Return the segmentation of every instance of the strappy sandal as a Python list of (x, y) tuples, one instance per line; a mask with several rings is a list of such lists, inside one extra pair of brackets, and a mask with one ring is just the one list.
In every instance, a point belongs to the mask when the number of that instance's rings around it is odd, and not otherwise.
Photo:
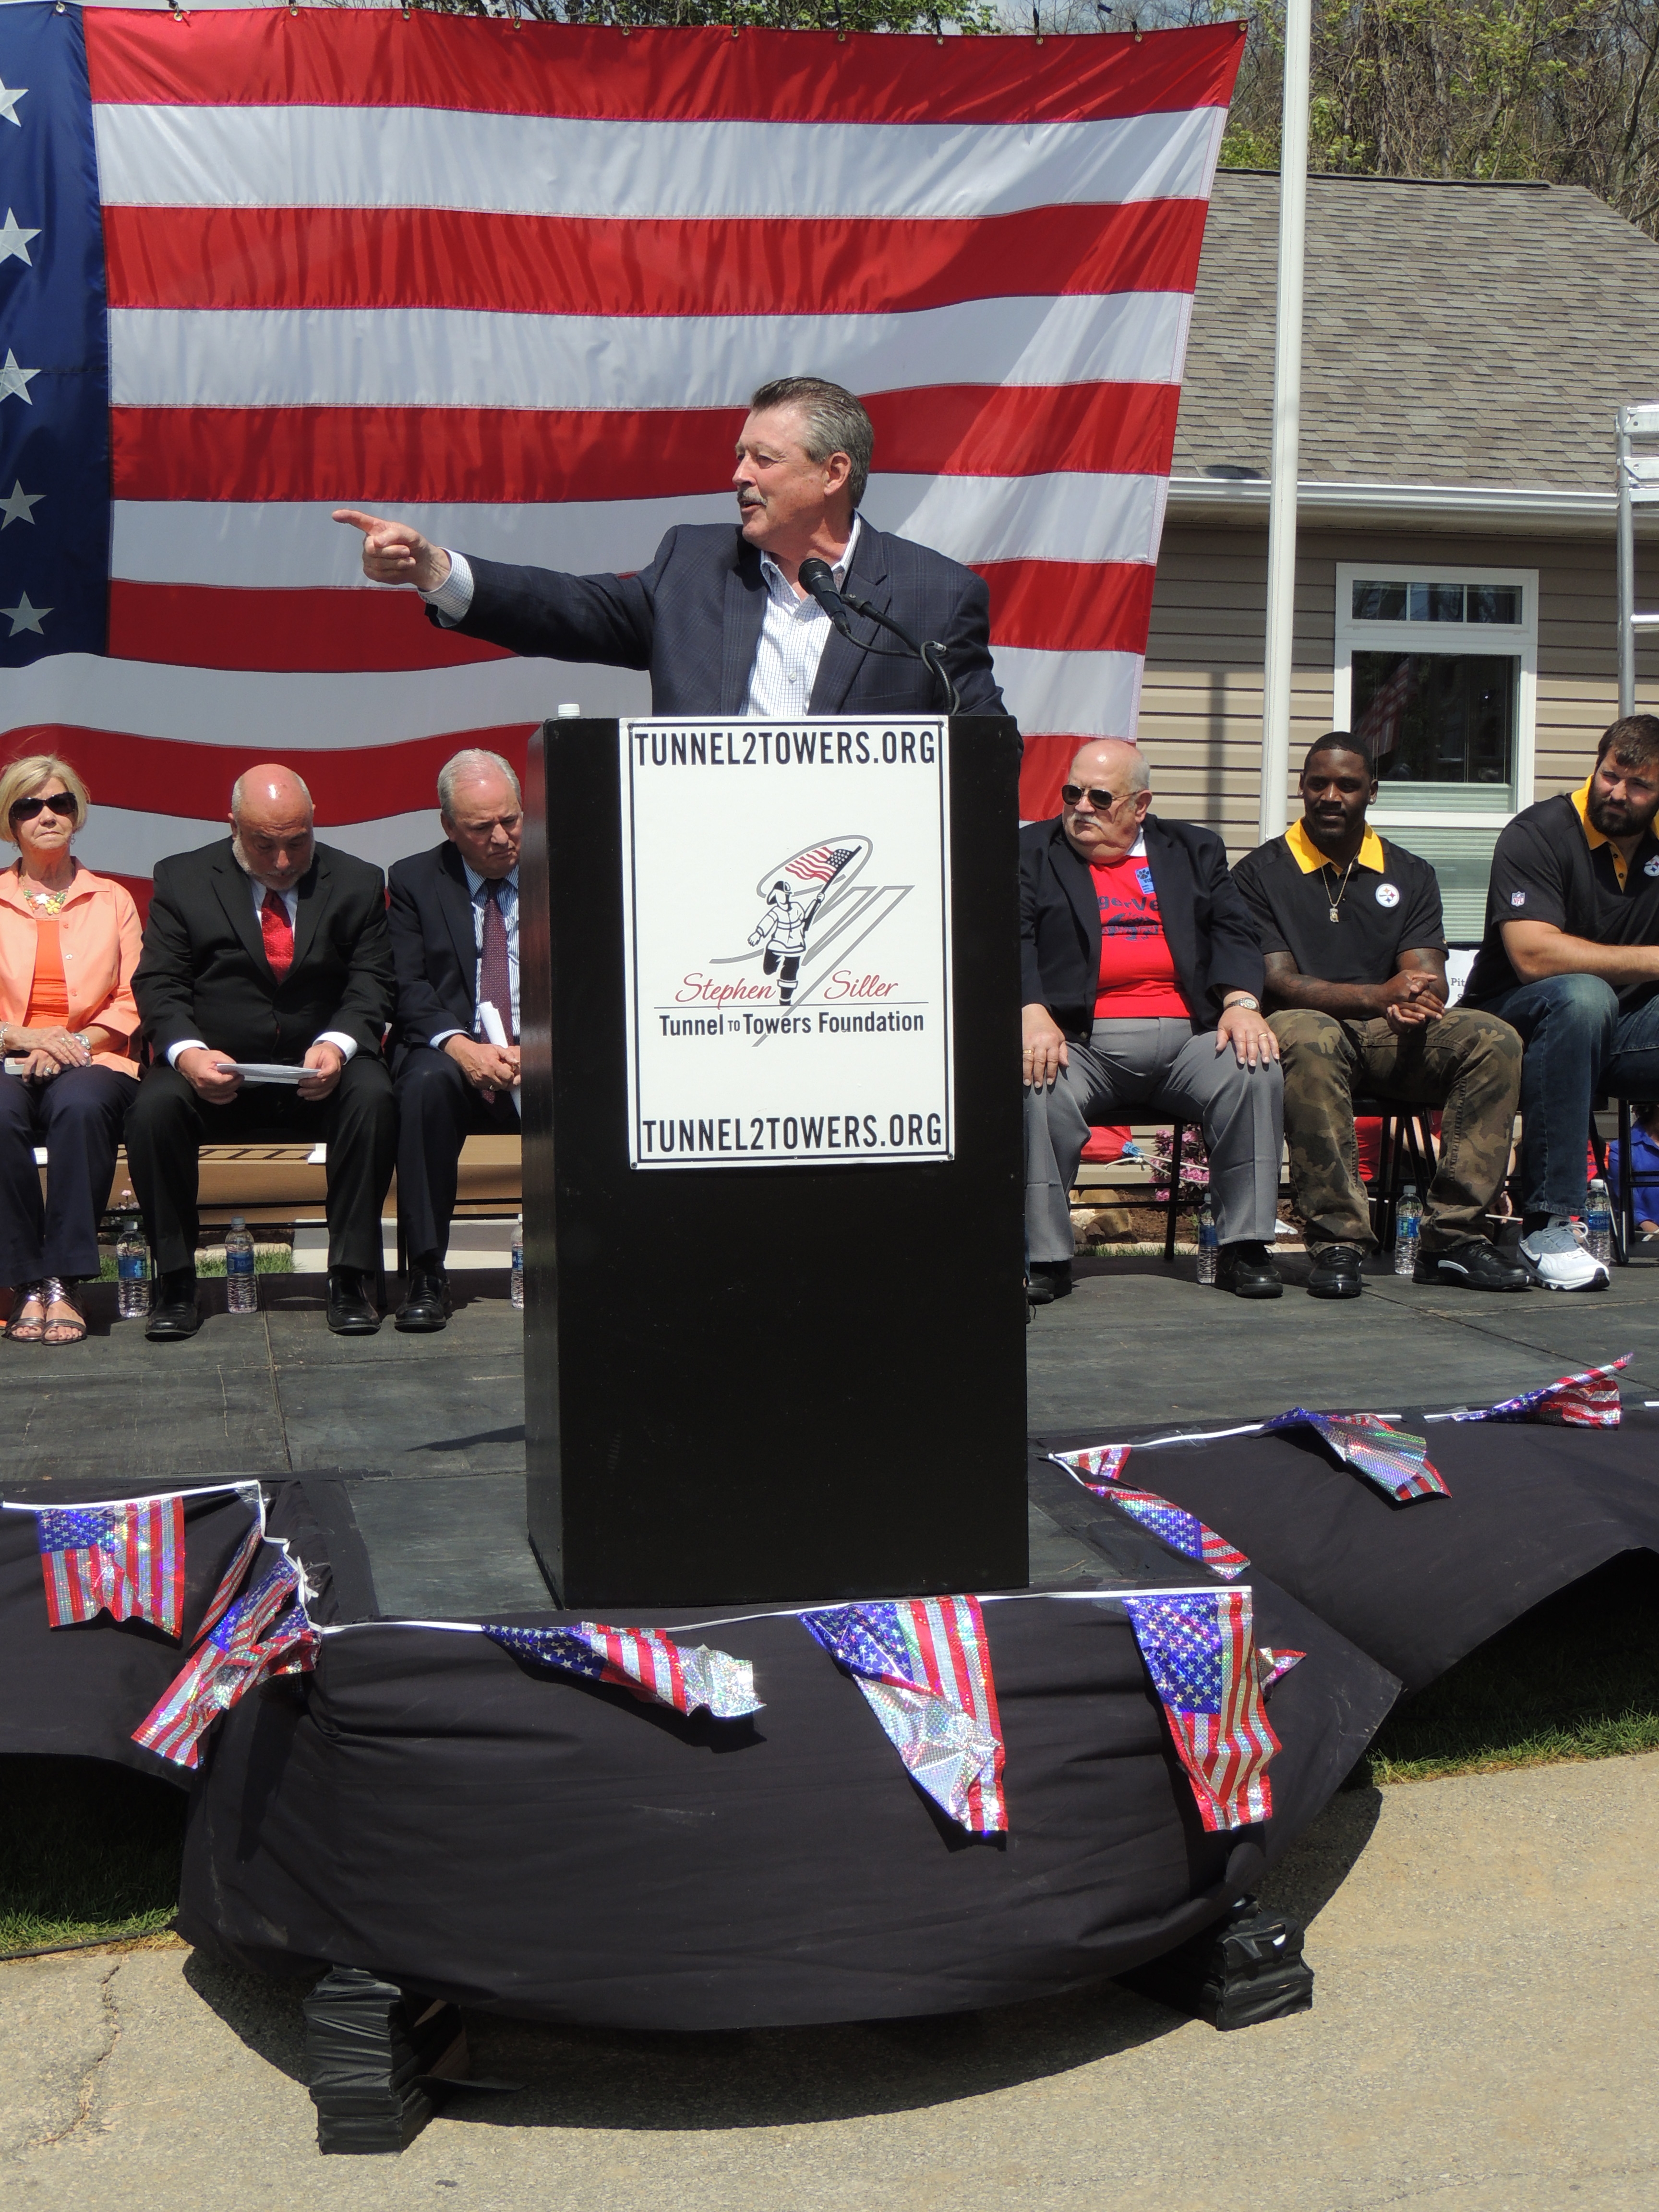
[[(9, 1341), (21, 1344), (38, 1344), (42, 1341), (45, 1321), (46, 1302), (41, 1282), (33, 1281), (15, 1285), (13, 1315), (5, 1333)], [(26, 1318), (26, 1309), (32, 1304), (39, 1304), (41, 1310), (38, 1318)]]
[[(61, 1282), (57, 1279), (49, 1279), (41, 1285), (41, 1292), (47, 1311), (41, 1340), (49, 1346), (59, 1347), (78, 1343), (85, 1340), (88, 1333), (87, 1323), (76, 1308)], [(69, 1318), (54, 1320), (50, 1317), (50, 1310), (54, 1304), (69, 1308)]]

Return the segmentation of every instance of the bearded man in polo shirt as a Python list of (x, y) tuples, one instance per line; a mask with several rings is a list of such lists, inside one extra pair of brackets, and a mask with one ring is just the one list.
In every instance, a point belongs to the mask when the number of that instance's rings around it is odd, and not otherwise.
[(1477, 1003), (1513, 1025), (1525, 1042), (1519, 1170), (1523, 1219), (1520, 1255), (1543, 1287), (1565, 1291), (1606, 1288), (1609, 1273), (1588, 1251), (1575, 1224), (1586, 1202), (1586, 1143), (1592, 1097), (1604, 1088), (1643, 1098), (1659, 1097), (1659, 845), (1652, 829), (1659, 806), (1659, 719), (1644, 714), (1619, 720), (1602, 735), (1592, 774), (1576, 793), (1541, 801), (1519, 813), (1502, 831), (1493, 853), (1485, 938), (1465, 992), (1465, 1003)]
[(1244, 1298), (1279, 1297), (1283, 1285), (1266, 1248), (1273, 1235), (1283, 1132), (1278, 1046), (1261, 1012), (1261, 960), (1249, 916), (1228, 873), (1223, 842), (1212, 830), (1150, 814), (1150, 776), (1144, 756), (1130, 743), (1106, 739), (1084, 746), (1073, 758), (1059, 818), (1027, 824), (1020, 832), (1028, 1293), (1039, 1304), (1070, 1291), (1073, 1240), (1068, 1196), (1091, 1124), (1122, 1121), (1133, 1109), (1201, 1124), (1220, 1240), (1218, 1285)]
[(1330, 732), (1309, 750), (1300, 777), (1303, 818), (1242, 861), (1233, 873), (1263, 945), (1267, 1001), (1284, 1062), (1285, 1117), (1292, 1190), (1313, 1261), (1306, 1287), (1312, 1297), (1344, 1299), (1362, 1294), (1361, 1256), (1376, 1246), (1358, 1161), (1353, 1102), (1358, 1093), (1443, 1107), (1442, 1152), (1425, 1203), (1414, 1279), (1489, 1291), (1527, 1291), (1528, 1272), (1501, 1256), (1485, 1233), (1485, 1218), (1506, 1172), (1521, 1076), (1521, 1039), (1492, 1015), (1448, 1008), (1442, 906), (1437, 877), (1429, 864), (1380, 837), (1365, 819), (1377, 787), (1370, 759), (1346, 732)]

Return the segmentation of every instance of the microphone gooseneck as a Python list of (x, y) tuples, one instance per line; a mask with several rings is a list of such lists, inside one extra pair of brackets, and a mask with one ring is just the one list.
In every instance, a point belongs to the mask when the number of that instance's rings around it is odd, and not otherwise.
[(848, 611), (835, 582), (833, 573), (829, 564), (820, 557), (811, 556), (801, 562), (798, 572), (801, 584), (823, 610), (836, 627), (844, 635), (850, 637)]
[[(811, 556), (800, 562), (798, 573), (801, 585), (823, 610), (837, 629), (855, 644), (849, 624), (849, 615), (855, 613), (899, 638), (908, 649), (906, 655), (886, 654), (883, 657), (914, 657), (921, 661), (942, 685), (950, 714), (960, 712), (959, 694), (944, 663), (942, 645), (935, 641), (920, 641), (908, 629), (857, 594), (837, 587), (830, 565), (819, 556)], [(881, 654), (883, 648), (866, 643), (863, 649)]]

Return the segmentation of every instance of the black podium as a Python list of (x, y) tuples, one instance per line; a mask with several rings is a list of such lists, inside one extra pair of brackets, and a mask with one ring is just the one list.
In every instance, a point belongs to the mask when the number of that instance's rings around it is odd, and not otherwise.
[[(844, 823), (827, 800), (799, 818), (819, 840), (779, 863), (757, 830), (754, 939), (736, 939), (724, 965), (688, 970), (708, 998), (678, 1013), (642, 1004), (634, 950), (645, 878), (696, 908), (713, 844), (689, 815), (684, 838), (652, 865), (629, 787), (630, 762), (668, 761), (713, 757), (721, 769), (651, 787), (659, 841), (678, 795), (740, 811), (773, 793), (787, 740), (757, 727), (549, 720), (531, 744), (521, 887), (526, 1445), (529, 1534), (558, 1603), (583, 1609), (865, 1597), (1018, 1587), (1027, 1577), (1017, 829), (1018, 737), (1012, 720), (959, 717), (937, 731), (949, 783), (871, 781), (867, 811)], [(860, 1113), (860, 1067), (900, 1046), (867, 1032), (931, 1021), (858, 998), (900, 987), (881, 981), (882, 917), (899, 913), (922, 949), (921, 892), (879, 882), (884, 806), (893, 850), (927, 805), (937, 805), (950, 1010), (948, 1115)], [(646, 1056), (691, 1031), (684, 1062), (784, 1081), (787, 1049), (819, 1081), (843, 1066), (846, 1115), (769, 1121), (771, 1141), (843, 1146), (794, 1164), (767, 1155), (768, 1115), (645, 1117)], [(868, 724), (797, 738), (790, 761), (821, 744), (826, 790), (836, 788), (830, 761), (908, 759), (913, 734)], [(862, 866), (869, 888), (840, 900), (847, 963), (814, 981), (813, 921), (833, 888)], [(949, 1157), (890, 1157), (906, 1141), (947, 1145)]]

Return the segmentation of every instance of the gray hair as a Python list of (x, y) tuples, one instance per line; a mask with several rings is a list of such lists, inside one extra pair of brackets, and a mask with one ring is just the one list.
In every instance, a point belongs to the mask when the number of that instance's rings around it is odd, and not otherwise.
[(498, 772), (510, 786), (516, 804), (522, 809), (522, 793), (519, 780), (510, 763), (496, 753), (480, 748), (465, 748), (450, 758), (440, 770), (437, 780), (437, 793), (444, 818), (454, 821), (454, 788), (458, 781), (472, 777), (481, 770)]
[(821, 465), (837, 451), (848, 454), (851, 465), (848, 485), (851, 504), (856, 509), (866, 493), (872, 459), (874, 432), (871, 419), (858, 397), (840, 386), (814, 376), (782, 377), (761, 385), (751, 396), (749, 407), (752, 414), (791, 405), (802, 410), (805, 422), (805, 447), (810, 459)]

